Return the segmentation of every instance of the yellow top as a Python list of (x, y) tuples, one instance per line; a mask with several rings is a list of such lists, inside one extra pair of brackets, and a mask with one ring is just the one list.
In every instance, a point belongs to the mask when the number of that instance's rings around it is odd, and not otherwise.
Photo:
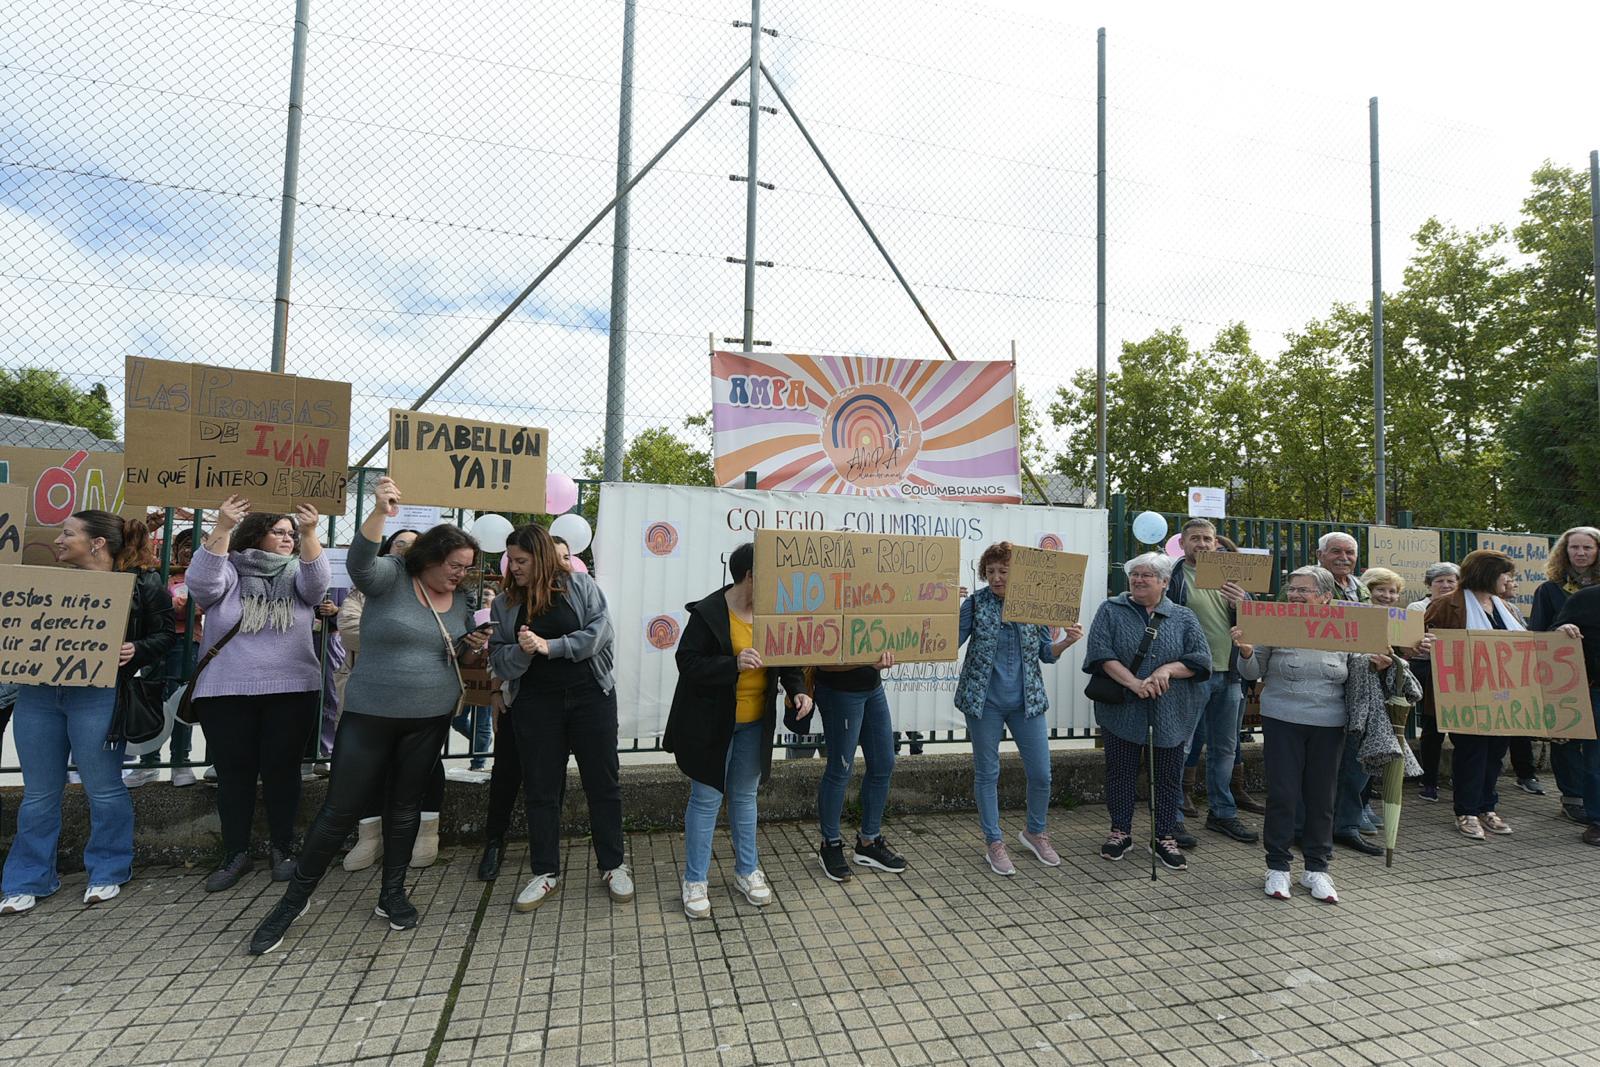
[[(738, 677), (736, 692), (736, 723), (756, 722), (762, 718), (767, 685), (767, 671), (757, 670), (741, 671)], [(742, 620), (730, 609), (729, 618), (731, 642), (735, 656), (753, 645), (753, 623)]]

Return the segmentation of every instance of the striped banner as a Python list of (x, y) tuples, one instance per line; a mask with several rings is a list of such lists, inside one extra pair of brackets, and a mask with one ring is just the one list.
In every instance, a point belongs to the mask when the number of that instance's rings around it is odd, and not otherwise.
[(1014, 364), (1010, 363), (714, 352), (711, 356), (716, 479), (724, 487), (744, 487), (746, 471), (755, 471), (759, 489), (873, 496), (1012, 503), (1022, 501)]

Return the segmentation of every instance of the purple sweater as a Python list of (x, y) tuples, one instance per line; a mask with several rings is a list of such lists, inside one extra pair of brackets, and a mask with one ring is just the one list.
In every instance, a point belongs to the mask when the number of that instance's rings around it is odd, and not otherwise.
[[(322, 601), (331, 577), (326, 553), (309, 564), (300, 562), (295, 580), (296, 599), (291, 627), (285, 633), (270, 629), (235, 635), (201, 674), (195, 690), (195, 698), (313, 692), (321, 687), (321, 669), (314, 638), (314, 608)], [(186, 578), (189, 592), (205, 612), (204, 634), (199, 651), (201, 658), (239, 622), (242, 614), (239, 577), (230, 558), (210, 552), (203, 544), (195, 550)]]

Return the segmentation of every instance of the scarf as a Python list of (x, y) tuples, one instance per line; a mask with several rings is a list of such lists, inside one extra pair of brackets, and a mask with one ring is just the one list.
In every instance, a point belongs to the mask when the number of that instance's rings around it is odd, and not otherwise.
[(295, 581), (299, 572), (299, 557), (267, 552), (257, 549), (230, 552), (229, 557), (240, 579), (241, 615), (241, 633), (254, 633), (269, 629), (285, 632), (294, 624), (293, 610), (296, 599)]
[(1600, 582), (1600, 574), (1593, 569), (1585, 572), (1570, 571), (1562, 587), (1569, 595), (1574, 594), (1585, 588)]
[[(1476, 595), (1470, 591), (1463, 591), (1467, 630), (1489, 630), (1494, 628)], [(1500, 598), (1492, 597), (1493, 605), (1506, 630), (1511, 631), (1522, 631), (1526, 629), (1517, 614), (1510, 610)]]
[(1406, 776), (1421, 775), (1421, 769), (1409, 745), (1402, 743), (1388, 708), (1389, 702), (1403, 702), (1407, 709), (1422, 699), (1421, 686), (1404, 661), (1398, 658), (1382, 673), (1373, 671), (1366, 655), (1350, 656), (1345, 693), (1347, 716), (1347, 732), (1357, 738), (1357, 756), (1364, 770), (1372, 774), (1380, 774), (1385, 766), (1396, 760), (1403, 760)]

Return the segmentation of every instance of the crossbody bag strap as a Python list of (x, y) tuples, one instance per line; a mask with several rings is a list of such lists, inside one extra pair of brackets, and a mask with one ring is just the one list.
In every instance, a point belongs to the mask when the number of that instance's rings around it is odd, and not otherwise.
[[(467, 687), (461, 672), (454, 641), (450, 637), (440, 614), (422, 587), (419, 579), (413, 577), (414, 593), (428, 606), (434, 617), (446, 647), (447, 656), (456, 673), (459, 685), (464, 698)], [(458, 702), (458, 711), (461, 706)]]
[(191, 687), (197, 681), (202, 671), (239, 632), (242, 626), (242, 618), (203, 656), (197, 665), (190, 681)]
[(1160, 624), (1153, 626), (1146, 626), (1144, 633), (1144, 637), (1129, 668), (1131, 674), (1138, 678), (1137, 673), (1141, 666), (1160, 630)]

